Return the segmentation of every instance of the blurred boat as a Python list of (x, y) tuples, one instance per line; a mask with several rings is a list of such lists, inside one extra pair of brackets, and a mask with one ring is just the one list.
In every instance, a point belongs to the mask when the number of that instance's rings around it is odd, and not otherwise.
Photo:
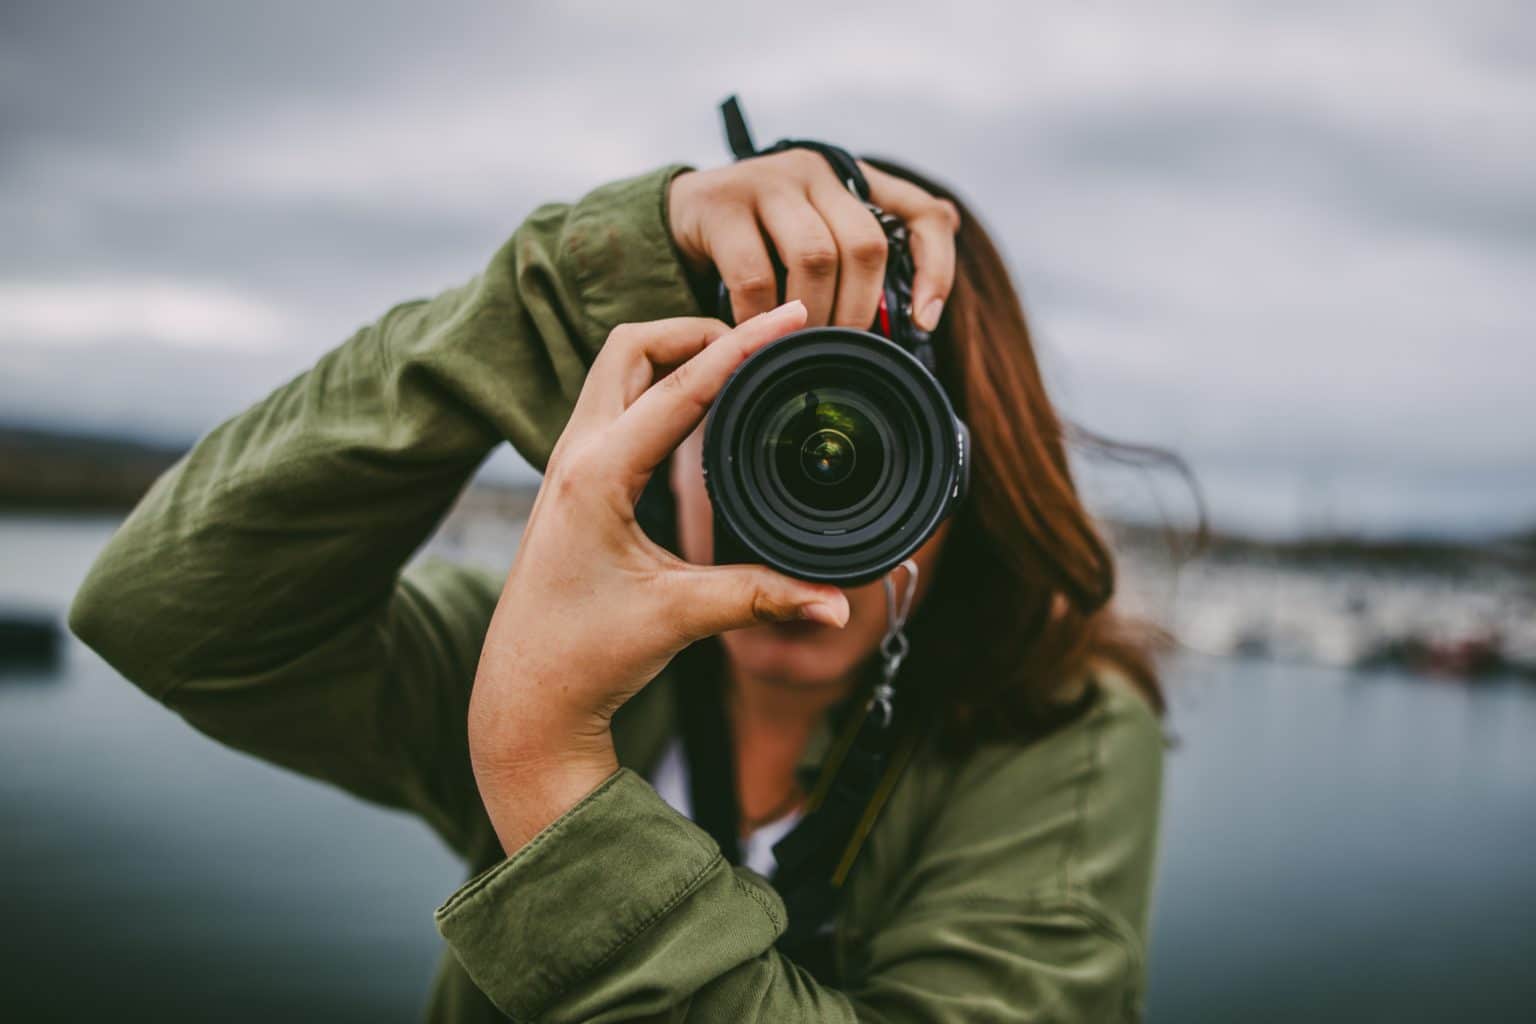
[(1495, 677), (1536, 679), (1536, 573), (1529, 558), (1466, 557), (1435, 564), (1288, 557), (1279, 552), (1261, 549), (1222, 553), (1173, 567), (1154, 547), (1122, 547), (1122, 598), (1133, 613), (1147, 617), (1172, 633), (1185, 649), (1207, 654), (1346, 668), (1393, 667), (1430, 677), (1474, 680)]
[(1362, 667), (1391, 666), (1405, 668), (1416, 673), (1446, 678), (1470, 680), (1501, 674), (1526, 674), (1526, 668), (1506, 657), (1500, 636), (1495, 632), (1449, 639), (1411, 636), (1384, 643), (1361, 660)]
[(55, 615), (28, 610), (0, 608), (0, 669), (16, 668), (35, 669), (56, 667), (62, 655), (62, 631)]

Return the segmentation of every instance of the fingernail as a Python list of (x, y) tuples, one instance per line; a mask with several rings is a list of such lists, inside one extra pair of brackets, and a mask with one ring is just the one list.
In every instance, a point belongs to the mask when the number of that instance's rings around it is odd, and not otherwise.
[(936, 328), (942, 313), (944, 302), (943, 298), (934, 298), (925, 305), (918, 316), (918, 326), (924, 330), (930, 332)]
[(774, 319), (789, 316), (793, 310), (798, 309), (802, 316), (806, 315), (803, 302), (799, 299), (794, 299), (771, 308), (758, 314), (755, 318), (767, 318)]
[(841, 609), (828, 602), (817, 601), (801, 606), (800, 613), (801, 618), (837, 628), (841, 628), (845, 623), (845, 616)]

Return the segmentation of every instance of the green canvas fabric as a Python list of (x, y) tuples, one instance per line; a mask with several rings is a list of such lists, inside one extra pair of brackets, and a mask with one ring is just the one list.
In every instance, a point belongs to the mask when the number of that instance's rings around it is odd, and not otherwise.
[[(613, 726), (622, 769), (512, 858), (503, 856), (480, 803), (469, 766), (465, 724), (469, 687), (501, 581), (483, 572), (435, 561), (404, 568), (484, 458), (504, 441), (542, 468), (607, 333), (618, 323), (700, 312), (666, 227), (666, 184), (683, 168), (669, 167), (533, 213), (474, 281), (432, 299), (400, 305), (326, 355), (311, 369), (209, 434), (152, 488), (100, 556), (70, 611), (73, 630), (135, 684), (220, 742), (422, 818), (464, 859), (472, 877), (435, 915), (448, 948), (426, 1012), (431, 1021), (902, 1022), (1126, 1021), (1140, 1015), (1163, 747), (1157, 719), (1127, 685), (1106, 677), (1091, 712), (1035, 742), (985, 745), (958, 761), (920, 747), (877, 822), (848, 881), (835, 928), (836, 977), (819, 982), (773, 948), (786, 919), (782, 900), (765, 879), (725, 862), (707, 834), (665, 804), (644, 779), (675, 729), (667, 672), (620, 711)], [(813, 767), (828, 743), (823, 727), (801, 761)]]

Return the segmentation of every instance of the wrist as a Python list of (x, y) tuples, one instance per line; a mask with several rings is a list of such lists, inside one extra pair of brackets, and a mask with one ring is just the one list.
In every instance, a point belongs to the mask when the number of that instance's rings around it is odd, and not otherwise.
[(698, 172), (690, 168), (680, 171), (667, 184), (664, 196), (664, 220), (675, 251), (692, 282), (711, 272), (712, 265), (702, 246), (695, 224), (687, 215), (692, 190), (698, 179)]
[(505, 854), (513, 855), (615, 773), (619, 765), (610, 734), (601, 744), (587, 740), (565, 744), (527, 743), (497, 750), (494, 754), (475, 753), (472, 747), (471, 763), (479, 794)]

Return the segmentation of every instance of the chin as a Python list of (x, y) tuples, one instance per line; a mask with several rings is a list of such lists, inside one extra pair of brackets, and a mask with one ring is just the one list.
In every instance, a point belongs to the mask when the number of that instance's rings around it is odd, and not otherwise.
[(840, 630), (814, 623), (796, 623), (764, 625), (724, 634), (722, 640), (733, 663), (749, 675), (785, 686), (811, 688), (840, 684), (857, 664), (857, 652), (848, 651), (848, 637)]

